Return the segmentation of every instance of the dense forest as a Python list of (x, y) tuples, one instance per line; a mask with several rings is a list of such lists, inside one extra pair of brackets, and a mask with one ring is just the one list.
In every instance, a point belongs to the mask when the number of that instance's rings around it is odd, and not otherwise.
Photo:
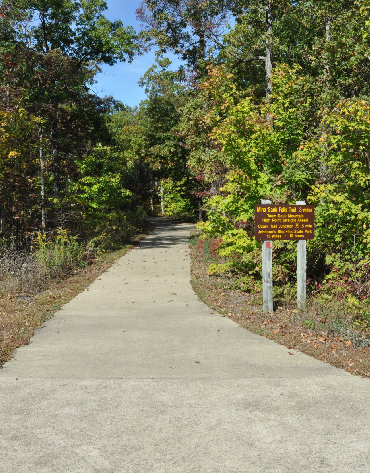
[[(137, 13), (143, 29), (136, 31), (119, 21), (111, 22), (105, 17), (106, 3), (102, 0), (2, 0), (0, 8), (0, 249), (3, 259), (12, 252), (32, 252), (45, 259), (46, 246), (69, 247), (67, 266), (87, 251), (108, 250), (130, 240), (144, 224), (147, 214), (199, 220), (200, 243), (208, 246), (217, 257), (210, 265), (209, 273), (237, 275), (246, 291), (257, 290), (260, 281), (261, 243), (254, 240), (254, 206), (262, 199), (284, 204), (303, 200), (315, 206), (315, 239), (308, 242), (308, 288), (312, 292), (343, 301), (354, 311), (353, 319), (361, 328), (368, 325), (370, 216), (369, 206), (370, 74), (369, 0), (247, 0), (145, 0)], [(128, 60), (150, 48), (156, 48), (156, 62), (140, 80), (148, 98), (133, 109), (108, 97), (100, 98), (90, 90), (100, 66)], [(295, 284), (295, 242), (276, 242), (274, 252), (274, 282), (276, 290), (289, 291)], [(173, 71), (168, 52), (176, 54), (184, 65)]]

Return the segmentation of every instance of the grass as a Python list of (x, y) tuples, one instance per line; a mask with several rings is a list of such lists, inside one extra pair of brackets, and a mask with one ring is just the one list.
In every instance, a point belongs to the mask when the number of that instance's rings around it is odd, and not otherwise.
[(209, 306), (233, 320), (250, 331), (266, 337), (286, 346), (290, 349), (297, 349), (309, 355), (355, 374), (370, 378), (370, 334), (367, 327), (354, 325), (351, 309), (343, 302), (328, 298), (314, 298), (309, 301), (305, 313), (297, 314), (295, 301), (291, 299), (281, 303), (273, 314), (264, 313), (262, 309), (262, 296), (259, 285), (255, 285), (254, 290), (248, 293), (243, 290), (243, 280), (229, 273), (218, 275), (209, 275), (208, 268), (213, 255), (193, 243), (192, 250), (192, 285), (199, 298)]

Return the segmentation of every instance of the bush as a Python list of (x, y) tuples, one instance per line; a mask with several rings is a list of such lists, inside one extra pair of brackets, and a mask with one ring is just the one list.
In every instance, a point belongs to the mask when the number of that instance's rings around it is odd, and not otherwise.
[(94, 232), (95, 236), (89, 240), (88, 248), (96, 251), (100, 250), (107, 251), (105, 250), (117, 249), (124, 244), (131, 242), (138, 231), (145, 228), (147, 215), (145, 211), (140, 206), (134, 210), (118, 211), (114, 212), (112, 211), (106, 215), (101, 215), (101, 219), (94, 218), (94, 222), (90, 221), (90, 230), (95, 224)]
[(33, 240), (33, 252), (29, 253), (25, 251), (20, 252), (11, 248), (2, 251), (0, 259), (0, 293), (5, 294), (24, 293), (33, 294), (43, 289), (51, 279), (60, 278), (71, 273), (75, 268), (82, 267), (86, 261), (86, 254), (82, 245), (78, 242), (77, 237), (71, 236), (66, 230), (58, 229), (56, 234), (48, 236), (39, 232)]
[(35, 250), (34, 255), (35, 259), (40, 270), (47, 279), (61, 277), (69, 273), (74, 268), (84, 266), (84, 251), (83, 247), (78, 241), (77, 237), (69, 234), (67, 230), (61, 229), (57, 229), (55, 236), (48, 238), (46, 234), (38, 233), (33, 244)]
[(192, 218), (194, 213), (192, 206), (191, 201), (188, 195), (185, 179), (178, 181), (174, 181), (169, 178), (161, 181), (161, 185), (163, 190), (164, 210), (164, 215), (168, 217), (175, 218)]

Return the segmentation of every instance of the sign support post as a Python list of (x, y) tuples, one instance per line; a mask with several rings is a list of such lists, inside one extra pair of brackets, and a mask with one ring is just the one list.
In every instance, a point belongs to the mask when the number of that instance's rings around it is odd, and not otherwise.
[[(272, 241), (264, 241), (262, 248), (262, 269), (263, 291), (263, 303), (264, 311), (267, 312), (273, 313), (273, 304), (272, 281)], [(271, 200), (261, 200), (261, 204), (271, 204)]]
[[(298, 315), (305, 310), (306, 306), (306, 287), (307, 259), (307, 255), (306, 240), (298, 240), (297, 245), (297, 301)], [(297, 201), (295, 205), (306, 205), (306, 201)]]

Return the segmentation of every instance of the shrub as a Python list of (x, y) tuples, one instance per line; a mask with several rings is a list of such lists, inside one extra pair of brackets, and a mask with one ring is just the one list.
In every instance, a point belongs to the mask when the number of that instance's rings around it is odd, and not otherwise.
[(193, 217), (193, 210), (191, 200), (188, 195), (186, 185), (186, 180), (184, 179), (180, 181), (175, 181), (169, 178), (161, 181), (161, 184), (163, 189), (164, 211), (164, 215), (168, 217), (175, 218), (189, 218)]
[(67, 230), (59, 228), (54, 236), (48, 238), (46, 234), (38, 233), (33, 243), (34, 249), (34, 256), (39, 268), (46, 278), (52, 278), (61, 277), (70, 272), (73, 268), (83, 266), (84, 262), (84, 251), (82, 246), (78, 241), (77, 237), (69, 234)]

